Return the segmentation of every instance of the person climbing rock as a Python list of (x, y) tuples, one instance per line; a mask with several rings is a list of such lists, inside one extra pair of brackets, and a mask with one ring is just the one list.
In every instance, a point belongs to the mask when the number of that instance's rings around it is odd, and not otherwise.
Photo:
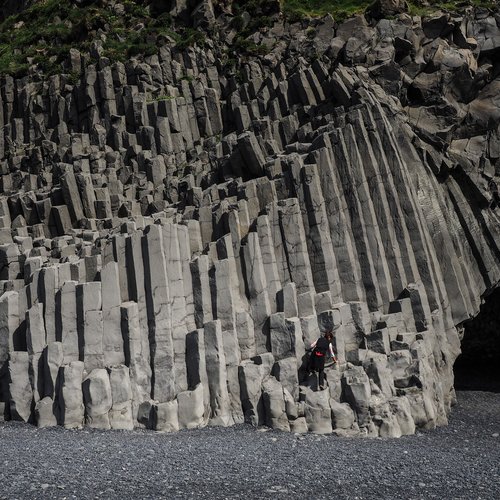
[(337, 361), (332, 343), (334, 337), (332, 331), (327, 331), (325, 334), (313, 343), (311, 345), (312, 350), (309, 361), (308, 368), (309, 373), (313, 371), (318, 373), (318, 386), (322, 391), (324, 388), (324, 371), (327, 354), (329, 354), (335, 364)]

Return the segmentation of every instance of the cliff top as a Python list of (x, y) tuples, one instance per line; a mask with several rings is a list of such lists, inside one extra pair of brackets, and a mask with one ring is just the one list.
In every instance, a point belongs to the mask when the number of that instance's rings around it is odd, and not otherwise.
[(167, 41), (181, 48), (196, 44), (203, 45), (208, 35), (212, 38), (218, 37), (238, 54), (261, 55), (268, 51), (269, 47), (256, 44), (251, 37), (255, 32), (268, 30), (279, 20), (288, 24), (310, 22), (312, 18), (331, 14), (337, 23), (353, 15), (365, 13), (369, 18), (392, 17), (399, 15), (429, 16), (439, 10), (465, 13), (473, 9), (496, 9), (496, 2), (489, 0), (471, 0), (463, 2), (449, 2), (418, 0), (378, 0), (374, 3), (368, 0), (275, 0), (270, 2), (261, 0), (206, 0), (202, 2), (145, 0), (3, 0), (0, 4), (0, 74), (22, 76), (32, 71), (49, 75), (69, 71), (70, 50), (75, 49), (92, 58), (92, 44), (101, 44), (104, 56), (113, 61), (123, 61), (135, 56), (148, 56), (157, 52), (157, 47)]

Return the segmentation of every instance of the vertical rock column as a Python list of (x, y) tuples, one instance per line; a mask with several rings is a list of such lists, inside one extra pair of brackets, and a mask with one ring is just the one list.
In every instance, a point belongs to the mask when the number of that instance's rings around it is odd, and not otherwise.
[(276, 265), (278, 273), (278, 276), (282, 286), (291, 281), (290, 271), (288, 266), (286, 250), (280, 220), (279, 206), (277, 202), (268, 206), (268, 214), (270, 226), (270, 232), (273, 244), (273, 248), (276, 261)]
[(9, 412), (11, 420), (18, 420), (26, 422), (30, 421), (32, 413), (33, 395), (32, 385), (29, 377), (30, 363), (28, 352), (22, 351), (14, 351), (10, 353), (9, 366), (9, 375), (11, 381), (9, 385)]
[(161, 402), (171, 401), (175, 396), (174, 352), (171, 325), (171, 316), (168, 283), (165, 264), (163, 241), (161, 227), (155, 224), (147, 227), (145, 231), (146, 238), (144, 255), (145, 263), (145, 284), (148, 315), (149, 338), (152, 369), (152, 397)]
[(82, 344), (83, 358), (85, 369), (88, 373), (95, 368), (105, 368), (104, 349), (104, 329), (102, 307), (101, 282), (80, 283), (76, 288), (77, 298), (77, 309), (79, 336)]
[(42, 300), (44, 308), (44, 314), (47, 339), (47, 343), (54, 342), (56, 339), (56, 293), (58, 289), (58, 274), (56, 266), (41, 268), (40, 284), (39, 289), (41, 286), (42, 292)]
[(296, 285), (298, 294), (315, 289), (311, 269), (306, 243), (306, 239), (299, 205), (297, 199), (293, 198), (280, 202), (279, 209), (279, 220), (282, 233), (290, 276)]
[(114, 429), (129, 430), (133, 429), (136, 419), (133, 415), (133, 395), (129, 367), (122, 365), (116, 365), (108, 369), (109, 375), (112, 402), (109, 414), (110, 427)]
[(267, 288), (267, 282), (257, 233), (253, 232), (248, 234), (243, 250), (247, 288), (250, 300), (250, 312), (253, 321), (256, 334), (255, 339), (256, 350), (257, 354), (267, 351), (267, 342), (269, 327), (269, 316), (271, 312)]
[(18, 292), (10, 291), (4, 293), (0, 298), (0, 402), (7, 402), (9, 398), (8, 376), (9, 366), (8, 368), (9, 353), (14, 351), (14, 345), (16, 332), (19, 326), (19, 317)]
[(111, 388), (108, 374), (105, 368), (98, 368), (91, 371), (86, 377), (82, 385), (85, 407), (85, 412), (86, 416), (85, 423), (91, 427), (101, 429), (110, 429), (109, 413), (112, 403)]
[(65, 281), (58, 293), (57, 308), (57, 313), (60, 320), (60, 338), (58, 338), (62, 343), (64, 358), (64, 363), (68, 363), (72, 361), (79, 361), (80, 357), (79, 350), (79, 345), (77, 321), (76, 281)]
[(186, 327), (186, 303), (183, 278), (183, 271), (181, 261), (179, 243), (177, 232), (177, 225), (168, 223), (162, 225), (163, 247), (168, 284), (172, 331), (175, 371), (175, 393), (187, 390), (187, 377), (185, 359), (185, 352), (187, 328)]
[(197, 328), (202, 328), (205, 323), (213, 320), (212, 303), (209, 274), (210, 266), (209, 257), (206, 255), (201, 255), (190, 262), (190, 269), (192, 277), (193, 289), (194, 311), (194, 317)]
[(124, 363), (125, 359), (123, 347), (123, 340), (120, 325), (120, 310), (121, 300), (119, 276), (119, 268), (117, 262), (110, 262), (103, 266), (101, 273), (102, 295), (102, 310), (104, 331), (103, 336), (103, 340), (104, 362), (105, 366), (110, 366)]
[(325, 201), (325, 208), (335, 257), (337, 261), (343, 300), (365, 300), (365, 292), (362, 284), (360, 267), (351, 226), (348, 219), (349, 215), (345, 199), (341, 194), (341, 185), (337, 175), (337, 171), (333, 156), (329, 153), (332, 147), (328, 136), (324, 133), (312, 146), (320, 148), (311, 152), (314, 163), (318, 164), (318, 169), (321, 185), (329, 188), (322, 191)]
[(147, 332), (148, 328), (148, 317), (145, 284), (145, 258), (143, 255), (143, 245), (145, 247), (146, 239), (143, 235), (143, 231), (138, 230), (132, 233), (130, 237), (127, 241), (128, 244), (126, 253), (127, 261), (127, 271), (131, 274), (130, 281), (131, 285), (130, 289), (131, 295), (130, 299), (137, 303), (139, 324), (141, 330)]
[(352, 229), (353, 239), (356, 249), (361, 271), (362, 281), (370, 309), (374, 311), (382, 309), (383, 303), (378, 278), (377, 267), (372, 260), (379, 252), (371, 253), (376, 246), (371, 246), (375, 236), (375, 228), (371, 228), (368, 234), (368, 228), (363, 218), (365, 205), (360, 198), (351, 169), (351, 160), (348, 149), (341, 130), (337, 130), (330, 135), (335, 163), (338, 172), (337, 176), (341, 183), (344, 197), (348, 207), (349, 221)]
[(210, 396), (210, 405), (211, 409), (209, 425), (216, 425), (229, 426), (234, 423), (231, 414), (231, 410), (229, 396), (227, 387), (226, 366), (225, 356), (222, 335), (221, 322), (218, 320), (206, 324), (204, 330), (205, 352), (206, 366)]
[[(236, 328), (236, 310), (235, 285), (231, 271), (229, 259), (226, 259), (215, 262), (217, 317), (218, 321), (209, 323), (209, 325), (217, 325), (221, 330), (221, 340), (224, 353), (222, 359), (224, 362), (224, 376), (229, 393), (231, 412), (231, 419), (242, 419), (242, 415), (239, 394), (239, 387), (237, 367), (241, 359)], [(207, 324), (205, 324), (205, 340), (207, 343)], [(208, 340), (215, 340), (209, 336)], [(215, 348), (210, 352), (213, 354)]]
[(336, 302), (340, 300), (341, 293), (339, 276), (337, 264), (333, 250), (331, 238), (319, 176), (315, 165), (306, 165), (300, 170), (301, 186), (303, 191), (304, 207), (309, 223), (309, 232), (306, 236), (315, 287), (317, 292), (331, 291), (333, 300)]
[(205, 345), (204, 334), (204, 329), (198, 329), (188, 334), (186, 341), (186, 356), (188, 380), (189, 389), (193, 390), (201, 384), (203, 391), (204, 417), (207, 421), (211, 413), (209, 384), (206, 363)]
[(73, 361), (61, 367), (61, 377), (60, 390), (58, 398), (59, 406), (60, 423), (67, 429), (82, 428), (84, 421), (84, 407), (82, 387), (84, 366), (83, 362), (77, 361)]
[(272, 313), (276, 312), (276, 294), (282, 287), (278, 272), (276, 258), (269, 219), (267, 215), (262, 215), (257, 218), (257, 233), (259, 238), (259, 242), (267, 285), (269, 300)]
[(130, 383), (132, 395), (132, 412), (134, 423), (137, 419), (138, 411), (140, 404), (149, 400), (151, 395), (151, 376), (150, 353), (147, 330), (141, 329), (139, 318), (138, 305), (133, 302), (127, 302), (122, 304), (121, 309), (121, 327), (124, 340), (125, 354), (125, 364), (129, 367), (130, 373)]
[(46, 344), (46, 335), (43, 316), (43, 304), (36, 304), (26, 312), (26, 316), (27, 328), (26, 332), (27, 336), (27, 348), (29, 356), (30, 366), (30, 374), (31, 384), (33, 392), (33, 396), (35, 404), (44, 397), (43, 380), (44, 371), (42, 354)]
[(182, 270), (183, 281), (186, 312), (186, 325), (187, 331), (192, 331), (196, 328), (196, 324), (194, 314), (194, 302), (192, 277), (190, 267), (191, 256), (190, 239), (189, 231), (187, 226), (177, 225), (177, 233), (179, 244), (179, 251)]

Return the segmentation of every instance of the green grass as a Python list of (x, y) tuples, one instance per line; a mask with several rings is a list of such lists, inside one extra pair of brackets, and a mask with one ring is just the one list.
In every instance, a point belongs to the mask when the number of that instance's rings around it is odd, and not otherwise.
[(354, 15), (362, 13), (371, 5), (372, 0), (283, 0), (282, 4), (284, 14), (293, 20), (298, 20), (305, 17), (314, 17), (323, 16), (330, 13), (336, 20), (341, 20)]
[[(306, 17), (314, 17), (323, 16), (330, 13), (338, 22), (354, 15), (363, 13), (366, 9), (372, 5), (373, 0), (282, 0), (283, 13), (292, 20), (299, 20)], [(472, 5), (489, 8), (493, 8), (498, 7), (498, 2), (494, 0), (445, 1), (435, 0), (429, 0), (429, 6), (422, 7), (418, 0), (408, 0), (409, 12), (413, 15), (428, 15), (438, 10), (456, 11), (458, 7), (466, 5)]]
[(147, 100), (147, 103), (159, 102), (164, 101), (174, 100), (175, 98), (174, 96), (166, 95), (160, 95), (156, 97), (153, 97)]
[[(103, 43), (104, 55), (114, 61), (124, 61), (139, 54), (147, 56), (157, 53), (157, 35), (168, 35), (178, 43), (186, 46), (196, 43), (202, 43), (203, 34), (192, 30), (173, 30), (171, 17), (165, 14), (153, 18), (145, 7), (132, 0), (121, 0), (125, 13), (119, 16), (110, 9), (100, 7), (97, 2), (83, 8), (76, 7), (67, 0), (40, 0), (19, 14), (9, 17), (0, 24), (0, 74), (10, 74), (17, 76), (25, 75), (31, 63), (38, 64), (46, 75), (54, 74), (62, 71), (61, 63), (66, 59), (72, 47), (87, 52), (99, 29), (106, 33), (106, 38)], [(140, 24), (144, 27), (140, 30), (135, 27)]]
[[(136, 55), (148, 56), (157, 53), (158, 35), (170, 36), (181, 50), (192, 45), (204, 46), (205, 35), (202, 31), (180, 26), (174, 29), (170, 15), (150, 16), (148, 9), (141, 2), (132, 0), (121, 0), (124, 10), (123, 14), (118, 15), (110, 8), (100, 7), (98, 0), (80, 9), (68, 0), (38, 0), (28, 9), (3, 21), (0, 25), (0, 74), (25, 75), (32, 64), (37, 64), (46, 76), (63, 72), (62, 62), (67, 60), (70, 48), (76, 48), (83, 52), (88, 52), (92, 40), (96, 39), (100, 29), (107, 34), (103, 43), (104, 55), (113, 61), (125, 61)], [(234, 0), (233, 7), (234, 17), (230, 26), (238, 32), (228, 56), (237, 61), (241, 55), (257, 56), (265, 54), (269, 49), (249, 41), (248, 36), (274, 24), (277, 4), (263, 0)], [(283, 13), (291, 21), (330, 14), (338, 21), (363, 12), (373, 0), (281, 0)], [(426, 15), (438, 9), (453, 10), (466, 3), (430, 0), (430, 7), (420, 7), (417, 0), (409, 0), (410, 14)], [(469, 0), (468, 4), (486, 7), (496, 7), (496, 0)], [(250, 23), (245, 27), (242, 14), (246, 11), (250, 14)], [(72, 74), (68, 81), (76, 83), (78, 79), (76, 74)], [(313, 31), (307, 34), (312, 37)]]
[(416, 16), (428, 16), (437, 11), (437, 10), (450, 11), (456, 11), (458, 6), (471, 5), (478, 7), (493, 9), (498, 9), (498, 4), (497, 0), (469, 0), (466, 2), (442, 1), (437, 0), (437, 1), (430, 0), (429, 5), (427, 6), (421, 6), (418, 2), (412, 1), (409, 2), (409, 14)]

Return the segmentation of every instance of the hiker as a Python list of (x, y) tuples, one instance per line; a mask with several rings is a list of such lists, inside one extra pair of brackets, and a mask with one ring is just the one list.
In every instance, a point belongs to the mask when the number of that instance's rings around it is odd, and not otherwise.
[(325, 362), (328, 352), (334, 363), (338, 363), (334, 352), (332, 343), (333, 339), (333, 334), (331, 331), (327, 331), (326, 333), (311, 345), (312, 352), (311, 353), (308, 366), (308, 372), (314, 371), (318, 373), (318, 383), (320, 390), (324, 390), (324, 372)]

